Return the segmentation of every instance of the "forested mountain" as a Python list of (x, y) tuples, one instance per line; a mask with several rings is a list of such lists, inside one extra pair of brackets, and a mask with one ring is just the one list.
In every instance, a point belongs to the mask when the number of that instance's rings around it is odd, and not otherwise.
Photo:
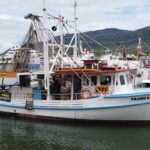
[[(139, 37), (141, 37), (143, 50), (147, 52), (150, 51), (150, 27), (146, 27), (134, 31), (117, 29), (115, 28), (111, 28), (100, 30), (86, 32), (82, 34), (79, 36), (82, 42), (82, 44), (84, 48), (88, 46), (97, 51), (104, 50), (104, 48), (98, 44), (95, 43), (94, 40), (98, 42), (112, 50), (120, 50), (124, 48), (125, 48), (129, 51), (134, 51), (136, 48), (138, 41)], [(65, 39), (66, 39), (67, 42), (69, 38), (70, 40), (71, 35), (66, 35)], [(88, 38), (89, 37), (91, 38)]]

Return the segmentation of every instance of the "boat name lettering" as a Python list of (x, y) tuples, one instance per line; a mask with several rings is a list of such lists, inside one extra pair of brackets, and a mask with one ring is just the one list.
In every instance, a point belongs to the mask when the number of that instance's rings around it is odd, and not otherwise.
[(135, 97), (131, 98), (131, 101), (144, 100), (150, 100), (150, 96), (146, 96), (144, 97)]

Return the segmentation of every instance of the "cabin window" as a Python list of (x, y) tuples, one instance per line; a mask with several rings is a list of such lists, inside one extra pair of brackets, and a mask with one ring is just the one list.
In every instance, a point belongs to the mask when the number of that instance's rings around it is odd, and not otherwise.
[(129, 74), (126, 74), (126, 78), (128, 85), (130, 83), (130, 79)]
[(92, 69), (92, 64), (86, 64), (86, 69)]
[(94, 64), (94, 69), (97, 69), (98, 68), (97, 64)]
[(8, 61), (12, 59), (13, 58), (7, 58)]
[(116, 86), (118, 86), (118, 81), (116, 81)]
[(97, 76), (91, 76), (91, 79), (92, 85), (95, 85), (93, 86), (97, 85)]
[(133, 79), (133, 76), (130, 74), (128, 74), (129, 82), (131, 83)]
[(113, 82), (112, 84), (115, 84), (115, 76), (112, 77), (113, 79), (112, 78)]
[(30, 80), (31, 82), (30, 75), (20, 75), (19, 78), (19, 82), (21, 87), (29, 87), (30, 85)]
[(120, 75), (120, 83), (121, 85), (125, 85), (125, 80), (123, 75)]
[(89, 81), (85, 76), (83, 79), (83, 85), (85, 86), (89, 86)]
[(111, 83), (111, 76), (101, 76), (100, 79), (100, 84), (103, 85), (110, 85)]

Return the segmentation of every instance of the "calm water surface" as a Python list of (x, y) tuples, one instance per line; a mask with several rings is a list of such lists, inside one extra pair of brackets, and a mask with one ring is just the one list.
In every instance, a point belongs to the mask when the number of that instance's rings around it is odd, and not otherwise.
[(137, 126), (133, 125), (128, 126), (118, 125), (89, 125), (81, 124), (83, 125), (75, 124), (77, 125), (71, 124), (49, 123), (33, 121), (26, 121), (9, 118), (0, 118), (0, 150), (150, 150), (150, 126)]

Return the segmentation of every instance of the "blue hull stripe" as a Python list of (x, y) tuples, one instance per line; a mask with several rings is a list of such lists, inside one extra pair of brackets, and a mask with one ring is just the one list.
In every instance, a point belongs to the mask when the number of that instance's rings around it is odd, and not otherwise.
[(130, 94), (117, 94), (106, 96), (103, 97), (106, 98), (125, 98), (136, 97), (149, 96), (150, 96), (150, 92), (145, 92), (141, 93), (136, 93), (132, 94), (134, 93)]
[[(54, 107), (56, 106), (51, 107), (47, 106), (40, 106), (42, 107), (38, 106), (34, 106), (33, 109), (34, 111), (34, 109), (47, 110), (89, 110), (104, 109), (108, 109), (119, 108), (123, 108), (130, 107), (139, 106), (143, 105), (150, 104), (150, 101), (146, 102), (145, 102), (133, 104), (120, 105), (114, 106), (106, 106), (90, 107), (77, 107), (75, 108), (71, 107), (73, 108), (69, 107), (56, 107), (58, 106)], [(0, 106), (5, 107), (14, 108), (14, 109), (16, 108), (25, 109), (25, 105), (20, 105), (4, 104), (0, 104)]]

